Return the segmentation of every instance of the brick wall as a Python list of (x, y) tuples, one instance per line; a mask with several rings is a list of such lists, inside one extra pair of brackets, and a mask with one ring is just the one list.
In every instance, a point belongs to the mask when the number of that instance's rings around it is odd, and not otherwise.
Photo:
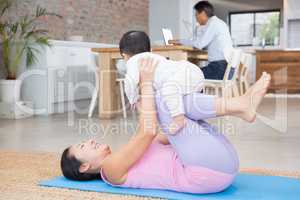
[(35, 7), (38, 5), (45, 8), (50, 12), (54, 12), (64, 17), (60, 19), (50, 17), (41, 20), (40, 26), (50, 30), (50, 36), (54, 39), (64, 40), (73, 35), (83, 35), (85, 41), (109, 43), (118, 43), (121, 36), (126, 31), (134, 29), (137, 30), (143, 30), (148, 32), (148, 12), (149, 0), (15, 0), (16, 3), (9, 13), (10, 16), (21, 16), (27, 13), (33, 12)]

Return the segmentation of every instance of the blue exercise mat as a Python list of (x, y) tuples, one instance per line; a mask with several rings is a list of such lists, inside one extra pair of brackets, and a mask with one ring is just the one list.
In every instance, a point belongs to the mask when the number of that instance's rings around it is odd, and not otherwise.
[(300, 179), (288, 178), (284, 177), (243, 174), (239, 174), (236, 178), (234, 182), (229, 188), (222, 192), (213, 194), (194, 194), (182, 193), (164, 190), (138, 189), (114, 187), (110, 186), (102, 181), (98, 180), (82, 182), (78, 181), (71, 181), (63, 177), (57, 177), (53, 179), (41, 182), (40, 185), (45, 186), (74, 189), (78, 190), (111, 193), (117, 194), (136, 195), (142, 196), (163, 198), (177, 200), (242, 200), (300, 200)]

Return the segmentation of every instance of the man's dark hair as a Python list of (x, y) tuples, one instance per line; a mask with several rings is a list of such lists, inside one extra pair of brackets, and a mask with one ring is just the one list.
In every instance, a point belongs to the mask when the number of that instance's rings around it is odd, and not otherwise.
[(198, 3), (194, 5), (194, 9), (199, 13), (203, 12), (204, 11), (208, 17), (210, 17), (214, 16), (214, 8), (212, 4), (207, 1), (199, 1)]
[(128, 31), (130, 32), (126, 32), (122, 37), (119, 43), (120, 52), (121, 54), (124, 53), (129, 55), (132, 56), (139, 53), (146, 52), (150, 52), (151, 49), (150, 40), (148, 36), (145, 32), (141, 31)]
[(74, 157), (75, 156), (70, 155), (69, 151), (70, 147), (66, 149), (65, 149), (61, 157), (61, 169), (64, 176), (69, 179), (74, 180), (82, 181), (98, 179), (102, 180), (100, 173), (100, 172), (96, 174), (81, 173), (79, 170), (79, 168), (82, 163)]

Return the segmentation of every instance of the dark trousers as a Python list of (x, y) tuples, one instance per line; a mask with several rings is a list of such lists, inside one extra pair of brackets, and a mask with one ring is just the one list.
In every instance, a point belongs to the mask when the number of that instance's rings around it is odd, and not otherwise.
[(227, 65), (227, 62), (225, 60), (221, 60), (219, 61), (215, 61), (211, 62), (205, 67), (201, 68), (203, 72), (205, 79), (223, 80)]

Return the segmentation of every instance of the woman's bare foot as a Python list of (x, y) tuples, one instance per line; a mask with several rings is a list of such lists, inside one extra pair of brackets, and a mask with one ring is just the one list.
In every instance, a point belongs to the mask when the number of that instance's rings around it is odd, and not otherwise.
[(248, 89), (244, 95), (239, 98), (241, 98), (240, 100), (243, 105), (244, 108), (241, 113), (237, 114), (237, 116), (245, 120), (245, 121), (252, 122), (254, 121), (256, 117), (256, 113), (257, 109), (265, 95), (270, 84), (271, 78), (270, 74), (263, 72), (263, 73), (259, 80), (253, 85)]

